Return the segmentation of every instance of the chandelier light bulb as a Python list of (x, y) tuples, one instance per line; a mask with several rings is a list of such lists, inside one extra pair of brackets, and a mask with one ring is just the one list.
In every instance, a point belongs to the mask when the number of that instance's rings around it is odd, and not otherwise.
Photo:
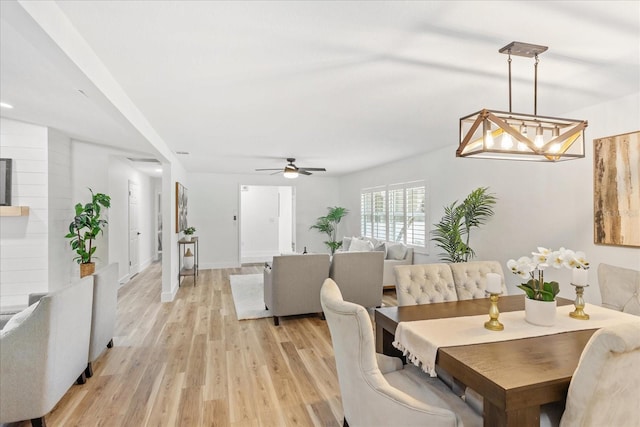
[(489, 148), (493, 147), (494, 143), (491, 126), (490, 122), (486, 119), (485, 119), (483, 123), (484, 139), (485, 146)]
[(536, 136), (534, 140), (534, 145), (539, 148), (540, 148), (544, 145), (543, 130), (542, 126), (540, 125), (539, 125), (536, 130)]
[(511, 149), (513, 146), (513, 142), (510, 134), (505, 132), (503, 136), (501, 141), (501, 145), (502, 149)]

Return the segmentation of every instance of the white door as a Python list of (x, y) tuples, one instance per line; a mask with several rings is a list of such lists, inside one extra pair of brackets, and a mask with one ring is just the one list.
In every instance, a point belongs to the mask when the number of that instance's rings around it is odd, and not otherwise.
[(138, 189), (136, 183), (129, 181), (129, 259), (129, 277), (132, 277), (139, 272), (139, 238), (140, 234), (138, 226)]

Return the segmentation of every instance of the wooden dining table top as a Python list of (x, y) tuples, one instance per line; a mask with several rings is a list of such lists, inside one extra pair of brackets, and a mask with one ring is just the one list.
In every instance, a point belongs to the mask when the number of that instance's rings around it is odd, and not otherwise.
[[(514, 340), (439, 348), (436, 361), (437, 365), (451, 374), (458, 382), (472, 388), (484, 397), (484, 426), (516, 426), (539, 425), (540, 406), (547, 403), (564, 401), (570, 381), (586, 343), (597, 328)], [(378, 351), (397, 356), (391, 344), (398, 323), (402, 322), (488, 314), (491, 302), (487, 299), (469, 300), (400, 307), (384, 307), (376, 309), (375, 316)], [(524, 295), (501, 297), (498, 304), (500, 312), (524, 310)], [(558, 298), (558, 305), (572, 304), (571, 300)]]

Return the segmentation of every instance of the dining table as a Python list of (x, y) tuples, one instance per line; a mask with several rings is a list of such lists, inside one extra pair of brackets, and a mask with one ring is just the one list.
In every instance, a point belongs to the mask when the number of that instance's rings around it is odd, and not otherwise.
[[(535, 427), (540, 426), (540, 411), (542, 405), (553, 403), (564, 404), (571, 379), (586, 344), (599, 327), (597, 323), (586, 320), (574, 320), (580, 329), (545, 335), (510, 339), (502, 341), (438, 347), (434, 365), (450, 374), (459, 386), (472, 388), (483, 397), (483, 418), (484, 426), (498, 427), (502, 426)], [(446, 319), (434, 324), (440, 329), (446, 329), (447, 322), (453, 323), (455, 318), (485, 315), (488, 321), (491, 302), (488, 298), (475, 299), (408, 306), (383, 307), (375, 309), (376, 351), (387, 355), (403, 357), (404, 353), (393, 345), (400, 322), (417, 322), (425, 320)], [(500, 313), (517, 312), (523, 313), (509, 313), (512, 319), (520, 316), (524, 322), (524, 295), (501, 296), (498, 305)], [(557, 298), (558, 311), (568, 311), (573, 301), (565, 298)], [(478, 334), (502, 334), (502, 331), (487, 331), (478, 319)], [(510, 323), (505, 320), (505, 330), (509, 331)], [(614, 317), (623, 313), (611, 311)], [(540, 333), (547, 333), (542, 328)]]

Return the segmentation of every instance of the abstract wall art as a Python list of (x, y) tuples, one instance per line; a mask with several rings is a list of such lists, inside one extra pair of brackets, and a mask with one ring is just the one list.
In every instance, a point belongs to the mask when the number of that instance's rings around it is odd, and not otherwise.
[(594, 244), (640, 247), (640, 131), (602, 138), (594, 140)]

